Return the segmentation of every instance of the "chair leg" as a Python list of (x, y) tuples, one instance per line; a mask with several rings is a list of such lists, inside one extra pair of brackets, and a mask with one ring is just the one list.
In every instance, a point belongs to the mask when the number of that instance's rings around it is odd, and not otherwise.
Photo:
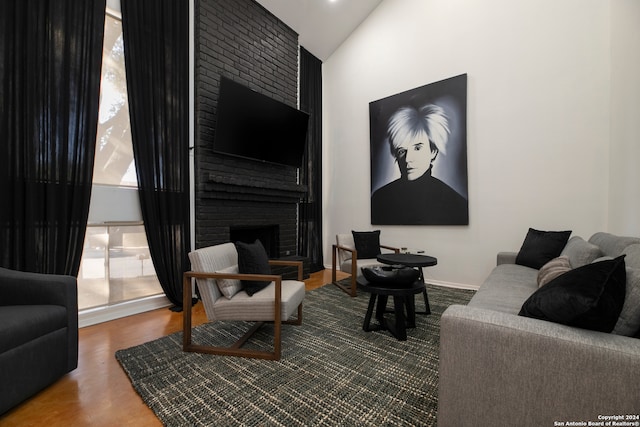
[(340, 289), (347, 294), (352, 297), (356, 297), (357, 295), (357, 284), (356, 277), (352, 275), (350, 281), (351, 279), (350, 286), (346, 287), (340, 283), (336, 281), (332, 281), (332, 283)]
[(357, 276), (352, 274), (351, 279), (351, 286), (350, 293), (349, 293), (351, 297), (356, 297), (357, 295)]
[(353, 271), (357, 271), (357, 266), (352, 262), (352, 271), (351, 284), (350, 289), (341, 284), (337, 280), (336, 268), (337, 258), (337, 251), (339, 250), (336, 245), (332, 245), (332, 284), (333, 284), (352, 297), (357, 296), (357, 287), (356, 276)]
[(336, 245), (333, 245), (332, 250), (333, 248), (332, 255), (332, 283), (336, 283), (337, 276), (336, 275), (337, 252), (337, 248)]
[(302, 323), (303, 316), (302, 311), (302, 302), (298, 307), (297, 318), (294, 320), (290, 320), (282, 322), (283, 323), (289, 325), (301, 325)]

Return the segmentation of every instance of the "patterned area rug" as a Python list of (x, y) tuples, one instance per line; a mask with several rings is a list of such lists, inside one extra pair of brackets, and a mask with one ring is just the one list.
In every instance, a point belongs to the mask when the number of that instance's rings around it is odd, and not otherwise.
[[(134, 388), (166, 426), (436, 426), (439, 335), (439, 321), (442, 313), (450, 304), (466, 304), (474, 292), (427, 285), (432, 315), (416, 315), (417, 328), (408, 330), (408, 341), (398, 341), (386, 331), (363, 332), (362, 325), (370, 295), (363, 292), (352, 299), (335, 286), (329, 285), (307, 293), (304, 304), (304, 317), (302, 326), (284, 325), (282, 333), (282, 356), (280, 362), (187, 353), (181, 351), (182, 333), (176, 333), (136, 347), (118, 351), (115, 356), (130, 378)], [(225, 345), (248, 329), (248, 324), (233, 322), (217, 322), (196, 327), (193, 332), (194, 343)], [(270, 343), (271, 325), (265, 325), (250, 341), (249, 345), (262, 348)], [(421, 296), (416, 296), (417, 310), (424, 308)]]

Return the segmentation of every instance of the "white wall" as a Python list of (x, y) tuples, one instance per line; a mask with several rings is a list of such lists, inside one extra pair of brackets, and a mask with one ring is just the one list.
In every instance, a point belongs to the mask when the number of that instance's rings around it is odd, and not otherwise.
[(616, 0), (611, 2), (611, 73), (612, 77), (611, 90), (611, 180), (609, 226), (611, 233), (640, 236), (640, 185), (640, 169), (637, 165), (640, 158), (640, 77), (640, 2), (636, 0)]
[[(570, 230), (586, 238), (596, 231), (608, 229), (609, 178), (609, 142), (612, 136), (610, 117), (612, 100), (611, 69), (611, 7), (609, 1), (597, 0), (477, 0), (385, 0), (341, 47), (324, 63), (324, 230), (325, 264), (331, 263), (331, 247), (336, 233), (371, 229), (369, 193), (370, 187), (368, 102), (463, 73), (468, 73), (468, 161), (470, 226), (381, 226), (383, 243), (424, 249), (439, 260), (438, 266), (428, 269), (428, 278), (435, 282), (479, 286), (494, 265), (498, 250), (518, 250), (529, 226), (545, 230)], [(615, 160), (634, 150), (637, 163), (639, 130), (631, 129), (636, 142), (627, 137), (614, 152)], [(612, 202), (627, 208), (624, 195), (637, 191), (637, 178), (632, 188), (611, 196)], [(616, 6), (614, 13), (621, 22), (627, 9), (638, 9), (633, 0), (626, 0), (627, 6)], [(625, 171), (611, 176), (614, 182), (625, 182)], [(622, 70), (626, 53), (621, 52), (616, 62)], [(627, 218), (637, 231), (638, 218)], [(629, 39), (627, 47), (635, 46), (637, 59), (637, 42)], [(635, 97), (635, 118), (639, 108)]]

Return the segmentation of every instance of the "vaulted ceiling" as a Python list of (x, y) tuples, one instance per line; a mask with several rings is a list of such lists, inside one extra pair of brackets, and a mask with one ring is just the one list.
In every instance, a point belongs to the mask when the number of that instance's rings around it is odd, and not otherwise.
[(324, 62), (383, 0), (257, 0), (257, 2), (267, 9), (299, 34), (299, 44)]

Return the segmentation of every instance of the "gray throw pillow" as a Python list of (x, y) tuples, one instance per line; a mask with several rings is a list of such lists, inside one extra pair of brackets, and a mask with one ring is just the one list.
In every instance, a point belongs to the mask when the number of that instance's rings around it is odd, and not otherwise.
[(572, 266), (568, 257), (564, 256), (561, 256), (553, 259), (541, 267), (538, 273), (537, 279), (538, 287), (543, 286), (551, 281), (557, 277), (571, 270)]
[(591, 263), (596, 259), (603, 255), (599, 247), (586, 241), (582, 238), (578, 236), (570, 238), (561, 253), (562, 256), (566, 256), (568, 257), (573, 268), (577, 268)]
[(626, 268), (626, 294), (622, 310), (612, 333), (625, 336), (633, 336), (636, 332), (640, 331), (640, 269)]
[(625, 260), (626, 265), (631, 268), (640, 269), (640, 244), (635, 244), (627, 246), (622, 252), (622, 253), (626, 255)]

